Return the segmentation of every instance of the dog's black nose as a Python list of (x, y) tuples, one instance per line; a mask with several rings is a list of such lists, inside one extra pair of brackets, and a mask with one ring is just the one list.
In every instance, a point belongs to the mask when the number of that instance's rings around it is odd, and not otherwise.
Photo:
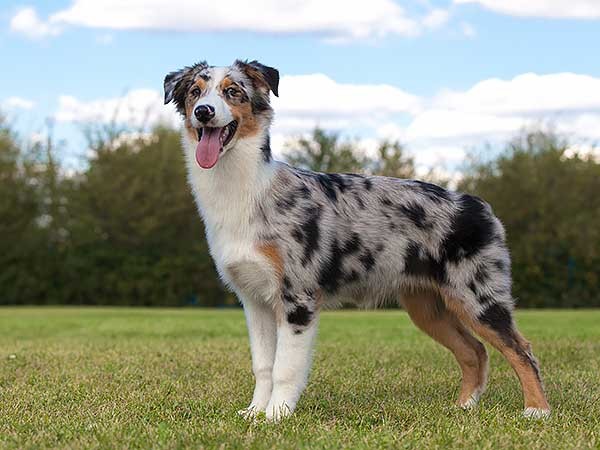
[(215, 111), (214, 107), (204, 104), (206, 105), (200, 105), (195, 108), (194, 113), (198, 121), (205, 123), (211, 120), (215, 115)]

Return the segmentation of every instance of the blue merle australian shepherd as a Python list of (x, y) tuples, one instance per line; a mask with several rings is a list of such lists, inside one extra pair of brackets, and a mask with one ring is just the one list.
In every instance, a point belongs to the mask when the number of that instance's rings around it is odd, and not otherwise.
[(222, 280), (237, 294), (244, 307), (250, 340), (255, 387), (250, 405), (239, 413), (250, 418), (263, 411), (268, 419), (275, 421), (293, 413), (308, 377), (320, 310), (348, 302), (373, 307), (387, 299), (399, 300), (417, 326), (453, 353), (463, 373), (458, 405), (464, 408), (473, 408), (486, 387), (488, 358), (484, 345), (474, 337), (473, 332), (489, 342), (507, 358), (521, 381), (526, 417), (545, 417), (551, 412), (541, 382), (539, 367), (530, 346), (517, 329), (514, 322), (509, 253), (506, 246), (504, 229), (488, 204), (474, 196), (453, 192), (425, 182), (374, 176), (319, 173), (298, 169), (272, 159), (269, 143), (269, 130), (273, 115), (269, 95), (278, 95), (279, 71), (259, 63), (238, 61), (227, 67), (214, 67), (202, 62), (167, 75), (164, 82), (165, 104), (173, 101), (184, 122), (182, 136), (189, 181), (205, 226), (210, 251)]

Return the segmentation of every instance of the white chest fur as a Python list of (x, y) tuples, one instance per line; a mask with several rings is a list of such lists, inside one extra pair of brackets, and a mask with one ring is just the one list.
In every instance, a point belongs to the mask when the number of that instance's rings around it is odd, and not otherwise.
[[(262, 136), (245, 139), (221, 156), (217, 164), (211, 169), (202, 169), (195, 161), (195, 144), (184, 131), (183, 140), (189, 181), (200, 213), (204, 222), (210, 251), (222, 279), (239, 294), (250, 295), (245, 288), (233, 279), (241, 270), (245, 279), (252, 278), (257, 286), (266, 281), (271, 284), (271, 280), (264, 280), (266, 276), (272, 278), (268, 262), (258, 250), (259, 231), (255, 217), (257, 206), (270, 185), (275, 169), (275, 163), (264, 163), (259, 144), (264, 141)], [(268, 295), (261, 291), (260, 296)]]

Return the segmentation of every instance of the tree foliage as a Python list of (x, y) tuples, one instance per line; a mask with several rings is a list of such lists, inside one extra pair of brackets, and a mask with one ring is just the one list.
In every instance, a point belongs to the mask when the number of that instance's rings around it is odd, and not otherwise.
[(527, 306), (600, 306), (600, 195), (600, 164), (591, 157), (572, 153), (568, 142), (551, 133), (538, 132), (524, 132), (513, 140), (498, 158), (490, 162), (473, 164), (460, 184), (459, 189), (475, 193), (489, 202), (506, 227), (513, 263), (514, 290), (521, 304)]
[(286, 160), (292, 165), (320, 172), (364, 173), (402, 178), (413, 178), (415, 174), (414, 160), (407, 155), (402, 145), (398, 142), (383, 141), (379, 143), (374, 156), (367, 155), (367, 151), (354, 142), (342, 140), (339, 134), (316, 128), (310, 137), (302, 137), (297, 140), (290, 141), (286, 144), (287, 150)]

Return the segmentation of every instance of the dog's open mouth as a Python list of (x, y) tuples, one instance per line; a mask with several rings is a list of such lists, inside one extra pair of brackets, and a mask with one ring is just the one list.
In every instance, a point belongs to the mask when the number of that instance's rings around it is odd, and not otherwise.
[(206, 127), (197, 129), (199, 143), (198, 141), (196, 152), (196, 160), (201, 167), (207, 169), (212, 168), (216, 163), (225, 146), (233, 139), (237, 129), (238, 124), (235, 120), (223, 127)]

